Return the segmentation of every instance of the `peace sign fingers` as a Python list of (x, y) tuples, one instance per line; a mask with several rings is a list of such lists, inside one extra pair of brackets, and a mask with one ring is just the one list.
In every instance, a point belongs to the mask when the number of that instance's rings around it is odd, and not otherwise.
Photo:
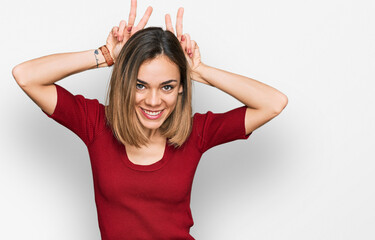
[(178, 9), (177, 17), (176, 28), (177, 33), (177, 37), (180, 41), (180, 39), (183, 33), (183, 19), (184, 7), (183, 9), (182, 7)]
[(166, 14), (165, 16), (166, 30), (167, 30), (173, 33), (174, 35), (174, 30), (172, 24), (171, 18), (169, 14)]
[[(183, 19), (184, 7), (183, 9), (182, 7), (178, 9), (176, 25), (176, 29), (177, 35), (176, 37), (181, 41), (181, 38), (183, 34)], [(166, 29), (175, 34), (172, 23), (171, 18), (169, 14), (166, 14), (165, 17)]]
[(134, 32), (138, 31), (139, 30), (144, 28), (148, 21), (150, 17), (153, 10), (154, 9), (150, 6), (149, 6), (146, 11), (144, 15), (136, 27)]
[(134, 26), (134, 24), (136, 16), (137, 4), (137, 0), (131, 0), (131, 6), (129, 16), (128, 23), (128, 27), (130, 27)]
[(144, 15), (136, 27), (134, 25), (136, 17), (137, 5), (137, 0), (131, 0), (131, 7), (128, 20), (128, 24), (125, 20), (121, 20), (119, 26), (114, 26), (107, 38), (106, 45), (112, 56), (115, 60), (122, 48), (130, 37), (134, 34), (139, 30), (143, 29), (147, 23), (150, 17), (153, 10), (151, 6), (148, 7)]

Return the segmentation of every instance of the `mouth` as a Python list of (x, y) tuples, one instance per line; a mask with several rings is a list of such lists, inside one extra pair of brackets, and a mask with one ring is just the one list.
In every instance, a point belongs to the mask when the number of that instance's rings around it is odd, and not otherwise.
[(156, 111), (152, 111), (146, 110), (140, 107), (142, 111), (142, 112), (146, 118), (147, 117), (149, 119), (153, 120), (157, 119), (162, 116), (163, 111), (164, 113), (164, 109), (162, 110)]

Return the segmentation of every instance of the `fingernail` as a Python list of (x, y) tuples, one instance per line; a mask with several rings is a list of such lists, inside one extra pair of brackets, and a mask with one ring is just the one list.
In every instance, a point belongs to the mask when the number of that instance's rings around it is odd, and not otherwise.
[(189, 48), (188, 51), (187, 51), (189, 55), (191, 54), (191, 50)]
[(181, 41), (184, 41), (185, 39), (183, 35), (181, 37)]
[(132, 26), (128, 27), (127, 31), (130, 32), (132, 30)]

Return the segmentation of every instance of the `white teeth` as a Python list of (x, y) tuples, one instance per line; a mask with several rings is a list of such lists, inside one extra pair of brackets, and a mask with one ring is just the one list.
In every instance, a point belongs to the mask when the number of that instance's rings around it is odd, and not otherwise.
[(150, 115), (156, 115), (160, 114), (161, 111), (155, 112), (150, 112), (148, 111), (143, 109), (143, 111)]

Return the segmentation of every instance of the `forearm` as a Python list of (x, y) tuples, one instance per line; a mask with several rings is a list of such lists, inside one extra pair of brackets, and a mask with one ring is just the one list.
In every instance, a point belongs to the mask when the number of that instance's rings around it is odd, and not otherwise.
[(198, 73), (201, 79), (208, 82), (211, 85), (229, 94), (247, 106), (254, 109), (262, 109), (279, 112), (284, 108), (287, 103), (287, 97), (282, 93), (276, 89), (258, 81), (250, 78), (229, 72), (202, 64), (199, 68)]
[[(70, 75), (78, 73), (90, 69), (97, 68), (97, 64), (98, 62), (98, 67), (103, 67), (108, 66), (100, 50), (99, 49), (97, 55), (94, 54), (95, 49), (85, 51), (65, 53), (61, 53), (49, 55), (34, 59), (21, 63), (14, 67), (13, 74), (19, 84), (24, 86), (27, 85), (49, 85)], [(97, 62), (96, 57), (99, 61)]]

